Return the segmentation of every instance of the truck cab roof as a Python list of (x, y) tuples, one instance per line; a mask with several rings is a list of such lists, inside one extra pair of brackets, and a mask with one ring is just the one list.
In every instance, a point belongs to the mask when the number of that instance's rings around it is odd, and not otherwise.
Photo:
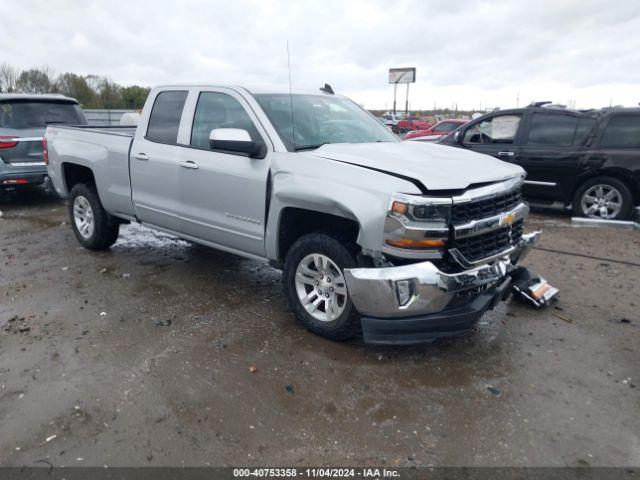
[(245, 91), (251, 94), (278, 94), (309, 95), (326, 95), (330, 96), (334, 95), (318, 87), (317, 89), (301, 88), (294, 88), (290, 90), (289, 85), (283, 85), (251, 86), (246, 86), (234, 84), (207, 84), (197, 83), (195, 84), (184, 84), (162, 85), (155, 87), (154, 90), (174, 89), (185, 88), (226, 88), (237, 91)]

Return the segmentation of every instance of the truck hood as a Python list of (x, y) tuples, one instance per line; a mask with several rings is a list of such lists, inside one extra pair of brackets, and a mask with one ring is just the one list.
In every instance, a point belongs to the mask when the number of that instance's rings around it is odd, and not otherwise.
[(474, 184), (495, 182), (525, 174), (521, 167), (501, 161), (490, 156), (458, 148), (419, 142), (381, 142), (379, 143), (342, 144), (328, 144), (307, 153), (313, 156), (356, 165), (401, 177), (408, 177), (419, 182), (428, 190), (454, 190), (465, 189)]

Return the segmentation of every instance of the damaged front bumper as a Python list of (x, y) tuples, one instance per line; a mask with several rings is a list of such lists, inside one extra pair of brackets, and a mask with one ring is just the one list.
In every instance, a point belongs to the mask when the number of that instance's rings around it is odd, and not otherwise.
[(538, 239), (540, 231), (523, 236), (516, 248), (511, 248), (507, 255), (490, 263), (483, 264), (458, 273), (444, 273), (430, 261), (395, 267), (345, 269), (345, 276), (350, 296), (357, 310), (363, 315), (362, 326), (365, 341), (371, 343), (415, 343), (427, 341), (439, 337), (456, 335), (468, 330), (484, 313), (508, 296), (511, 280), (509, 275), (515, 264), (525, 256)]

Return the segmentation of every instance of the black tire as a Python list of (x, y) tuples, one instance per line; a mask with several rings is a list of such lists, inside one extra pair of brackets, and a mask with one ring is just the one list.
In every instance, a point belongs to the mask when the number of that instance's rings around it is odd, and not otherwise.
[(343, 274), (344, 268), (357, 267), (357, 249), (355, 245), (324, 233), (312, 233), (304, 236), (295, 241), (288, 251), (284, 262), (283, 275), (284, 289), (291, 308), (296, 317), (305, 328), (314, 333), (332, 340), (341, 341), (351, 339), (360, 333), (361, 329), (360, 316), (347, 294), (343, 312), (335, 320), (327, 321), (318, 320), (305, 310), (297, 295), (295, 278), (298, 265), (309, 254), (322, 254), (329, 258), (340, 270)]
[[(69, 212), (71, 224), (76, 237), (82, 246), (90, 250), (102, 250), (107, 249), (115, 243), (119, 234), (119, 222), (105, 211), (94, 186), (81, 183), (77, 183), (72, 189), (69, 198)], [(74, 205), (78, 197), (82, 197), (87, 200), (92, 212), (94, 224), (92, 233), (87, 236), (81, 234), (76, 223), (74, 215)]]
[(582, 205), (582, 199), (584, 194), (592, 187), (596, 185), (605, 185), (614, 188), (620, 192), (622, 202), (622, 206), (619, 211), (611, 220), (623, 220), (630, 216), (633, 206), (633, 197), (629, 188), (621, 181), (614, 177), (600, 176), (588, 180), (581, 184), (576, 191), (573, 198), (573, 202), (572, 206), (574, 215), (584, 217), (590, 216), (585, 210)]

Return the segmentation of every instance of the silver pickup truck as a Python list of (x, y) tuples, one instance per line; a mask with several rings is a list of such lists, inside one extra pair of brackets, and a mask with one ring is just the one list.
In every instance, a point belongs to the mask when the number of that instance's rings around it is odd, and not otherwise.
[(148, 98), (137, 128), (104, 128), (49, 126), (45, 136), (49, 175), (57, 192), (68, 200), (71, 223), (78, 241), (88, 249), (107, 249), (117, 240), (120, 223), (139, 222), (201, 244), (254, 259), (265, 259), (283, 271), (283, 283), (292, 311), (307, 329), (332, 339), (344, 341), (362, 332), (365, 342), (390, 344), (423, 342), (468, 331), (482, 315), (510, 294), (511, 274), (539, 234), (523, 235), (523, 221), (529, 210), (519, 193), (525, 175), (521, 168), (484, 155), (448, 147), (399, 140), (360, 106), (326, 88), (310, 93), (264, 91), (228, 86), (174, 86), (154, 88)]

